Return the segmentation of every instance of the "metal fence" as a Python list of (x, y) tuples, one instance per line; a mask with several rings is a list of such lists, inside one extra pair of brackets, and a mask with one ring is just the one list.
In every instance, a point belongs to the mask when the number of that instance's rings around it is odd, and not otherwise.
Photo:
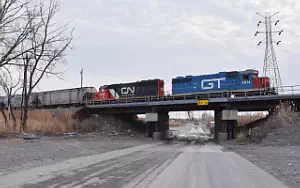
[(249, 97), (258, 96), (285, 95), (300, 95), (300, 85), (296, 85), (292, 86), (284, 86), (280, 88), (264, 89), (251, 90), (241, 91), (238, 90), (234, 91), (217, 91), (209, 92), (195, 93), (176, 95), (171, 95), (152, 97), (147, 96), (143, 97), (133, 97), (115, 100), (95, 101), (90, 101), (87, 103), (88, 105), (115, 104), (133, 103), (146, 102), (172, 101), (179, 100), (187, 100), (194, 99), (198, 100), (200, 99), (223, 98), (242, 98)]

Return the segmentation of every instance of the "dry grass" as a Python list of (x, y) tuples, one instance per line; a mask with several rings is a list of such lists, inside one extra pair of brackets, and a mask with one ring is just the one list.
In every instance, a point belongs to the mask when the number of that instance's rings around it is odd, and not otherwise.
[(185, 124), (183, 122), (177, 121), (169, 121), (169, 126), (172, 127), (182, 126)]
[[(63, 112), (59, 113), (53, 113), (46, 111), (30, 111), (28, 115), (27, 131), (31, 132), (32, 131), (49, 132), (53, 133), (56, 132), (64, 132), (75, 131), (74, 128), (73, 123), (74, 125), (74, 120), (72, 117), (72, 113)], [(10, 132), (12, 129), (13, 123), (12, 119), (9, 123), (8, 127), (5, 126), (5, 122), (3, 117), (4, 116), (0, 115), (0, 132)], [(17, 129), (15, 130), (19, 131), (20, 125), (20, 111), (15, 111), (15, 113), (17, 121)]]

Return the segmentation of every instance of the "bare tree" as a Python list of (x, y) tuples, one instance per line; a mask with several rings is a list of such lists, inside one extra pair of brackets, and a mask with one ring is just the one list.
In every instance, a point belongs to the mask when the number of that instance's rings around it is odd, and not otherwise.
[[(5, 70), (1, 70), (0, 73), (0, 86), (6, 95), (8, 111), (9, 111), (9, 117), (8, 119), (4, 111), (4, 108), (1, 108), (1, 112), (5, 120), (6, 127), (10, 130), (11, 128), (12, 127), (8, 126), (8, 123), (10, 119), (10, 115), (11, 115), (13, 122), (13, 130), (16, 131), (16, 118), (14, 112), (12, 108), (12, 99), (21, 88), (21, 74), (13, 76), (12, 73), (12, 71), (5, 67)], [(16, 79), (12, 78), (14, 77), (18, 78)]]
[(56, 0), (49, 0), (49, 4), (45, 5), (42, 1), (30, 7), (27, 5), (27, 19), (30, 20), (30, 31), (28, 37), (22, 45), (22, 53), (24, 73), (23, 84), (23, 95), (24, 109), (22, 113), (22, 128), (26, 131), (30, 98), (33, 90), (39, 83), (45, 75), (53, 75), (58, 76), (63, 73), (55, 71), (57, 65), (63, 61), (67, 51), (70, 47), (73, 38), (72, 34), (73, 30), (69, 30), (69, 26), (67, 23), (61, 27), (56, 27), (56, 25), (53, 21), (54, 16), (58, 11), (59, 5)]
[(24, 41), (28, 38), (32, 23), (32, 20), (25, 19), (27, 15), (26, 6), (30, 0), (1, 0), (0, 3), (0, 67), (12, 63), (10, 62), (17, 59), (21, 59), (23, 54), (29, 51), (29, 49), (22, 51), (21, 52), (20, 47)]

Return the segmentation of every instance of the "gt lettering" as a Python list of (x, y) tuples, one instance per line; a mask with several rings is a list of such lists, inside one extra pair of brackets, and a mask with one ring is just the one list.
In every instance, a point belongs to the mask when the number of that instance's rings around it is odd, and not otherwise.
[[(201, 82), (201, 88), (204, 90), (213, 89), (214, 87), (214, 83), (217, 82), (217, 88), (220, 88), (220, 83), (221, 81), (225, 81), (225, 78), (215, 78), (213, 79), (203, 79)], [(206, 83), (207, 83), (207, 86), (203, 85)]]
[(121, 94), (126, 95), (130, 94), (134, 94), (135, 92), (135, 87), (122, 87), (121, 90)]

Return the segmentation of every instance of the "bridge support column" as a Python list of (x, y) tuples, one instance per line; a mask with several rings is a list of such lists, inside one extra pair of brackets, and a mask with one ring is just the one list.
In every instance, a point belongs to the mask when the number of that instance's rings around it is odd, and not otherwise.
[(226, 120), (227, 126), (227, 131), (226, 129), (227, 134), (227, 138), (228, 140), (233, 139), (235, 139), (236, 130), (237, 124), (237, 120), (228, 120), (227, 122)]
[(220, 133), (224, 132), (225, 127), (225, 123), (226, 122), (222, 121), (222, 112), (219, 108), (218, 110), (215, 110), (214, 118), (215, 120), (215, 129), (214, 133), (215, 131), (214, 137), (217, 142), (220, 141), (220, 137), (219, 139)]
[(228, 139), (234, 139), (237, 125), (237, 110), (226, 110), (218, 109), (216, 110), (215, 111), (215, 139), (217, 142)]
[(168, 112), (161, 112), (157, 113), (146, 113), (146, 117), (145, 119), (147, 123), (147, 131), (146, 135), (150, 136), (154, 139), (163, 140), (167, 138), (169, 133), (169, 117)]

